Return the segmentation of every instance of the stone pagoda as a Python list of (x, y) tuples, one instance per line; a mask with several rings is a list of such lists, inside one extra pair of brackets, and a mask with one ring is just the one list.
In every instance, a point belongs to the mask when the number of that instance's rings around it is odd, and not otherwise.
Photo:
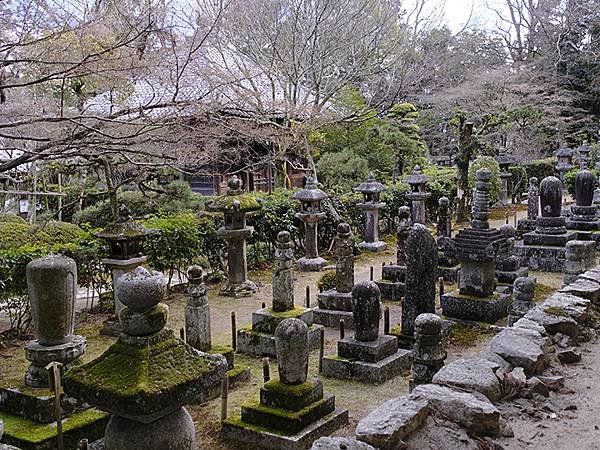
[(520, 258), (521, 266), (525, 266), (532, 270), (536, 270), (552, 272), (563, 272), (565, 256), (565, 245), (568, 241), (576, 239), (577, 232), (567, 230), (565, 217), (561, 217), (562, 197), (562, 184), (558, 178), (551, 176), (543, 179), (540, 185), (541, 214), (536, 219), (536, 230), (523, 234), (523, 244), (515, 245), (515, 254)]
[(455, 238), (451, 240), (447, 250), (451, 255), (461, 262), (461, 269), (458, 290), (444, 294), (441, 298), (441, 307), (445, 316), (454, 318), (493, 323), (506, 316), (511, 297), (494, 292), (496, 263), (506, 257), (508, 249), (507, 240), (499, 230), (489, 227), (491, 176), (490, 169), (479, 169), (476, 174), (476, 182), (473, 202), (471, 227), (461, 230)]
[(363, 250), (377, 252), (385, 250), (388, 245), (384, 242), (379, 240), (379, 212), (386, 204), (380, 201), (380, 194), (386, 190), (385, 186), (375, 180), (374, 175), (370, 173), (366, 182), (362, 183), (352, 190), (356, 192), (360, 192), (363, 196), (363, 201), (356, 205), (365, 211), (365, 230), (364, 241), (359, 244), (359, 248)]
[(93, 235), (104, 240), (109, 244), (109, 257), (102, 260), (103, 264), (111, 271), (115, 314), (104, 322), (101, 334), (117, 337), (122, 331), (118, 316), (123, 305), (116, 293), (116, 282), (121, 275), (130, 272), (146, 263), (147, 257), (141, 253), (141, 244), (148, 237), (159, 232), (155, 229), (147, 229), (140, 223), (134, 220), (128, 207), (121, 204), (118, 209), (118, 218), (101, 231)]
[(324, 357), (322, 366), (323, 374), (330, 377), (355, 380), (361, 382), (378, 384), (397, 376), (403, 370), (410, 368), (410, 351), (399, 349), (397, 337), (389, 335), (380, 334), (379, 326), (381, 309), (379, 289), (375, 283), (367, 281), (356, 284), (352, 291), (352, 298), (355, 332), (354, 337), (346, 337), (338, 341), (337, 346), (338, 352), (337, 356)]
[(555, 168), (559, 175), (560, 182), (564, 185), (564, 174), (574, 168), (573, 162), (572, 157), (573, 159), (574, 150), (565, 143), (564, 142), (554, 154), (558, 159), (557, 166), (556, 164)]
[(284, 319), (295, 318), (304, 322), (309, 328), (309, 343), (311, 350), (319, 347), (321, 325), (313, 325), (313, 309), (294, 305), (294, 285), (293, 276), (294, 254), (289, 231), (278, 232), (275, 256), (275, 267), (273, 271), (273, 289), (272, 306), (255, 311), (252, 315), (252, 325), (240, 329), (237, 333), (237, 352), (258, 356), (276, 357), (275, 336), (275, 329)]
[(334, 395), (324, 395), (322, 382), (315, 378), (308, 378), (309, 342), (309, 331), (307, 325), (301, 320), (290, 318), (279, 323), (275, 330), (275, 334), (279, 379), (272, 379), (261, 386), (259, 399), (250, 401), (242, 405), (241, 413), (222, 422), (221, 434), (227, 439), (236, 441), (255, 448), (282, 450), (307, 450), (314, 440), (321, 436), (327, 435), (348, 424), (348, 410), (336, 409)]
[(514, 163), (514, 159), (506, 153), (506, 148), (502, 147), (499, 151), (498, 157), (496, 159), (499, 165), (500, 169), (501, 186), (500, 191), (500, 198), (498, 202), (495, 206), (501, 208), (505, 208), (510, 206), (511, 202), (508, 196), (508, 183), (512, 175), (509, 169), (510, 165)]
[(112, 414), (105, 433), (104, 446), (106, 450), (129, 450), (135, 442), (135, 447), (147, 450), (162, 450), (166, 449), (197, 450), (195, 426), (192, 418), (183, 406), (187, 404), (195, 404), (207, 400), (209, 392), (222, 382), (227, 370), (227, 362), (223, 356), (205, 354), (194, 349), (176, 337), (172, 331), (165, 328), (168, 316), (168, 306), (161, 302), (166, 298), (167, 288), (166, 278), (158, 272), (150, 272), (141, 267), (120, 277), (117, 282), (118, 295), (124, 305), (119, 316), (124, 330), (114, 344), (98, 358), (86, 364), (74, 367), (64, 375), (64, 387), (67, 394), (71, 395)]
[(336, 287), (318, 294), (318, 307), (314, 311), (314, 322), (323, 325), (330, 327), (338, 327), (340, 320), (344, 319), (344, 325), (351, 330), (354, 326), (352, 310), (352, 289), (354, 285), (354, 241), (351, 233), (350, 226), (346, 223), (340, 223), (337, 227), (337, 233), (333, 243), (332, 253), (336, 262)]
[(430, 198), (431, 194), (425, 191), (426, 185), (430, 178), (423, 174), (419, 165), (416, 165), (411, 175), (410, 175), (403, 180), (411, 186), (411, 192), (405, 195), (411, 201), (412, 205), (411, 212), (412, 210), (412, 222), (424, 224), (426, 223), (426, 211), (425, 204), (426, 200)]
[(398, 224), (396, 232), (397, 242), (397, 252), (396, 264), (390, 264), (382, 267), (382, 279), (376, 281), (381, 293), (382, 299), (388, 301), (400, 301), (405, 292), (406, 266), (406, 258), (405, 245), (411, 228), (410, 209), (406, 206), (401, 206), (398, 212)]
[(579, 170), (575, 179), (575, 197), (576, 201), (575, 205), (571, 205), (571, 217), (565, 222), (568, 229), (583, 231), (596, 231), (600, 229), (600, 225), (597, 215), (597, 206), (593, 204), (594, 190), (596, 186), (596, 181), (592, 172), (588, 170)]
[(460, 264), (454, 259), (448, 256), (445, 251), (446, 241), (452, 238), (452, 228), (451, 221), (450, 202), (447, 197), (440, 197), (438, 201), (438, 220), (436, 229), (437, 233), (438, 262), (437, 273), (439, 277), (443, 277), (444, 280), (451, 283), (455, 283), (458, 278), (458, 273), (460, 269)]
[(218, 236), (227, 242), (228, 274), (228, 282), (220, 291), (221, 295), (233, 297), (248, 296), (254, 293), (257, 288), (256, 284), (248, 279), (246, 241), (253, 233), (253, 227), (246, 225), (247, 214), (262, 208), (257, 199), (243, 190), (242, 181), (235, 175), (228, 180), (228, 190), (226, 194), (219, 197), (207, 207), (210, 211), (221, 211), (224, 215), (224, 225), (217, 232)]
[[(188, 285), (185, 292), (186, 300), (186, 305), (184, 310), (185, 320), (185, 339), (187, 344), (200, 351), (210, 353), (217, 353), (222, 355), (227, 359), (228, 369), (229, 387), (230, 389), (241, 383), (249, 380), (251, 375), (249, 367), (245, 366), (235, 365), (235, 357), (234, 348), (227, 346), (214, 346), (212, 343), (210, 319), (210, 310), (208, 302), (207, 288), (204, 282), (204, 276), (202, 268), (197, 265), (192, 265), (187, 269)], [(221, 386), (217, 386), (210, 398), (215, 398), (219, 396), (221, 392)]]
[(321, 271), (327, 263), (318, 253), (318, 240), (317, 223), (327, 215), (321, 209), (321, 202), (329, 197), (328, 195), (320, 189), (315, 176), (309, 176), (307, 180), (304, 188), (295, 193), (292, 198), (301, 202), (301, 211), (295, 214), (297, 218), (304, 222), (305, 228), (305, 238), (304, 243), (305, 251), (305, 255), (296, 262), (298, 270), (305, 272), (316, 271)]
[[(74, 305), (77, 289), (77, 268), (74, 260), (63, 255), (50, 255), (32, 261), (25, 267), (33, 322), (36, 339), (27, 344), (25, 349), (26, 357), (31, 363), (24, 377), (24, 383), (6, 378), (0, 390), (0, 422), (5, 419), (4, 442), (26, 450), (41, 450), (58, 448), (57, 427), (51, 424), (56, 423), (55, 394), (49, 387), (50, 376), (46, 366), (58, 363), (60, 379), (68, 369), (79, 363), (79, 359), (86, 352), (86, 338), (74, 334)], [(62, 394), (60, 398), (61, 416), (65, 419), (63, 425), (63, 439), (65, 448), (74, 449), (82, 437), (92, 440), (101, 439), (109, 416), (105, 413), (92, 409), (81, 400)]]
[(535, 224), (536, 219), (540, 213), (539, 208), (539, 186), (537, 177), (531, 177), (529, 180), (529, 185), (527, 201), (527, 218), (519, 220), (517, 224), (517, 230), (520, 236), (523, 232), (534, 231), (536, 226)]

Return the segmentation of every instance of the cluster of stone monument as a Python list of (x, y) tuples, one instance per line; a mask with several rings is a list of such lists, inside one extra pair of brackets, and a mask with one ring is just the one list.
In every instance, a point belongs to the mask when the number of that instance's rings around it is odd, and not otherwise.
[[(440, 294), (441, 310), (446, 319), (494, 323), (506, 317), (509, 328), (535, 315), (535, 280), (527, 277), (527, 269), (564, 272), (565, 295), (592, 295), (600, 277), (588, 270), (595, 266), (596, 234), (600, 235), (594, 195), (595, 181), (591, 172), (581, 168), (575, 180), (576, 201), (566, 218), (562, 209), (563, 184), (556, 176), (530, 180), (527, 219), (520, 221), (516, 230), (508, 224), (494, 229), (489, 224), (491, 173), (488, 169), (477, 170), (470, 226), (452, 235), (449, 198), (440, 197), (435, 238), (425, 225), (426, 177), (417, 165), (409, 177), (411, 208), (401, 207), (398, 212), (396, 262), (382, 266), (382, 280), (354, 283), (354, 241), (349, 224), (339, 222), (332, 249), (335, 265), (335, 287), (319, 293), (317, 308), (294, 304), (294, 270), (321, 271), (327, 262), (318, 254), (317, 224), (325, 215), (320, 205), (327, 197), (313, 177), (293, 197), (302, 203), (297, 216), (305, 225), (304, 256), (296, 261), (289, 231), (278, 233), (274, 259), (272, 304), (253, 313), (251, 326), (237, 330), (235, 348), (217, 348), (212, 345), (208, 296), (201, 266), (189, 267), (184, 329), (180, 339), (166, 327), (169, 309), (163, 302), (168, 288), (164, 275), (141, 267), (145, 261), (138, 244), (153, 231), (142, 227), (122, 208), (119, 219), (97, 235), (110, 243), (110, 258), (106, 260), (113, 276), (115, 316), (104, 325), (104, 333), (118, 336), (116, 342), (95, 361), (78, 364), (86, 349), (86, 339), (74, 334), (74, 302), (77, 285), (77, 267), (72, 259), (57, 254), (32, 261), (26, 269), (36, 337), (24, 350), (31, 364), (24, 376), (25, 387), (0, 388), (0, 412), (47, 431), (38, 441), (13, 430), (4, 430), (5, 443), (38, 450), (53, 447), (57, 434), (46, 426), (57, 420), (51, 364), (58, 363), (64, 392), (58, 400), (65, 421), (64, 437), (67, 448), (75, 448), (81, 439), (103, 439), (105, 450), (129, 449), (133, 441), (143, 449), (192, 449), (196, 447), (194, 423), (184, 406), (205, 402), (220, 395), (225, 378), (231, 387), (250, 378), (249, 368), (235, 367), (234, 352), (277, 359), (279, 378), (264, 382), (257, 399), (243, 404), (240, 413), (222, 421), (222, 435), (228, 439), (273, 449), (308, 448), (314, 440), (348, 424), (348, 410), (336, 408), (334, 396), (325, 394), (321, 380), (308, 374), (309, 352), (324, 345), (323, 326), (353, 330), (353, 336), (339, 336), (336, 355), (321, 355), (320, 371), (323, 376), (377, 384), (411, 370), (411, 389), (430, 382), (444, 365), (443, 333), (449, 324), (436, 315), (436, 285), (440, 278), (458, 285), (456, 290)], [(258, 286), (247, 278), (246, 241), (253, 231), (246, 221), (247, 214), (260, 208), (260, 203), (243, 191), (239, 178), (231, 177), (227, 194), (218, 198), (209, 208), (224, 213), (224, 224), (218, 234), (228, 243), (228, 280), (220, 294), (232, 296), (250, 295)], [(379, 195), (386, 189), (371, 176), (354, 189), (364, 195), (359, 207), (365, 211), (365, 234), (360, 249), (378, 252), (387, 247), (379, 238), (378, 212), (384, 205)], [(401, 302), (402, 314), (400, 327), (380, 326), (383, 300)], [(509, 158), (501, 153), (501, 206), (508, 204), (507, 187)], [(524, 237), (522, 243), (515, 243), (517, 231)]]

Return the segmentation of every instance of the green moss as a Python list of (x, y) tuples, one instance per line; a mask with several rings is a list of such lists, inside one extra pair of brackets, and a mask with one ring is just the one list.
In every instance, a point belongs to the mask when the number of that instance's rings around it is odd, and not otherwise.
[(271, 429), (248, 423), (241, 420), (241, 415), (238, 414), (229, 418), (224, 421), (224, 423), (234, 426), (242, 428), (246, 428), (253, 431), (260, 432), (266, 432), (282, 436), (286, 436), (287, 434), (282, 432), (278, 430)]
[(402, 329), (401, 324), (399, 324), (390, 328), (390, 334), (398, 336), (401, 335)]
[(283, 395), (301, 398), (311, 394), (314, 390), (315, 384), (313, 381), (309, 380), (303, 383), (296, 385), (289, 385), (282, 383), (278, 380), (273, 379), (264, 384), (264, 389), (270, 391)]
[(500, 299), (500, 294), (497, 292), (493, 292), (491, 296), (485, 297), (480, 297), (462, 294), (461, 294), (459, 290), (455, 290), (455, 291), (450, 292), (450, 295), (457, 298), (462, 299), (474, 301), (485, 301), (492, 300), (496, 301)]
[(567, 313), (559, 308), (557, 307), (548, 307), (544, 309), (544, 312), (551, 315), (565, 317), (567, 316)]
[(237, 366), (227, 372), (228, 377), (231, 378), (235, 378), (249, 368), (248, 367), (248, 366), (241, 365), (237, 365)]
[(336, 271), (327, 271), (322, 274), (317, 282), (317, 286), (320, 291), (325, 291), (336, 288)]
[(537, 283), (535, 289), (534, 299), (536, 303), (540, 303), (544, 301), (545, 299), (549, 297), (554, 293), (556, 289), (551, 286), (542, 284), (541, 283)]
[(299, 306), (295, 306), (292, 310), (281, 312), (276, 312), (271, 308), (267, 308), (267, 311), (275, 317), (280, 319), (297, 318), (301, 316), (307, 310), (303, 307)]
[(214, 200), (215, 201), (208, 205), (208, 210), (219, 211), (233, 211), (234, 207), (234, 202), (239, 202), (238, 209), (243, 212), (251, 212), (260, 209), (262, 206), (255, 197), (249, 194), (243, 194), (239, 195), (224, 195)]
[(231, 347), (226, 345), (217, 346), (219, 345), (212, 345), (211, 349), (211, 353), (215, 353), (224, 355), (232, 352), (235, 350)]
[[(56, 424), (42, 424), (26, 419), (10, 415), (0, 411), (0, 418), (4, 423), (4, 434), (22, 441), (33, 443), (40, 443), (56, 436)], [(89, 409), (73, 415), (63, 421), (63, 432), (65, 433), (71, 430), (84, 427), (96, 421), (107, 418), (110, 414), (93, 409)]]
[(311, 404), (304, 408), (297, 411), (287, 410), (282, 408), (272, 407), (262, 404), (259, 400), (255, 400), (244, 405), (244, 407), (251, 409), (269, 416), (281, 418), (290, 421), (296, 421), (301, 419), (311, 411), (318, 409), (321, 405), (327, 401), (325, 398)]
[(452, 343), (461, 346), (470, 346), (476, 343), (481, 339), (483, 334), (481, 330), (477, 330), (471, 327), (464, 325), (453, 325), (450, 331), (449, 340)]

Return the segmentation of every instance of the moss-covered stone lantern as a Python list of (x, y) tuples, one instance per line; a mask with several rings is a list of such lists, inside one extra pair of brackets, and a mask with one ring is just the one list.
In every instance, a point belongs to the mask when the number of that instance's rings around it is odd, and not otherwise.
[(94, 234), (95, 237), (105, 240), (109, 246), (109, 257), (102, 260), (103, 264), (111, 271), (115, 311), (115, 315), (105, 321), (101, 333), (106, 335), (119, 336), (121, 329), (117, 317), (123, 305), (119, 299), (115, 288), (118, 278), (124, 274), (129, 272), (142, 265), (147, 261), (147, 257), (141, 253), (141, 244), (147, 237), (158, 233), (158, 230), (145, 228), (142, 224), (134, 220), (128, 207), (124, 205), (119, 205), (117, 219), (99, 232)]
[(247, 214), (260, 209), (261, 205), (257, 199), (243, 190), (241, 180), (235, 175), (228, 180), (228, 190), (226, 194), (219, 197), (208, 206), (209, 210), (222, 212), (224, 216), (224, 226), (217, 231), (218, 235), (227, 242), (228, 268), (228, 282), (220, 291), (221, 295), (236, 297), (250, 295), (255, 292), (257, 288), (256, 284), (248, 279), (246, 247), (246, 240), (253, 234), (253, 227), (247, 226), (246, 221)]
[(580, 146), (576, 150), (579, 156), (580, 169), (588, 169), (589, 164), (591, 159), (590, 155), (591, 151), (591, 148), (587, 140), (584, 140)]
[(425, 224), (426, 218), (425, 202), (432, 194), (425, 191), (426, 183), (430, 181), (428, 176), (424, 175), (419, 165), (415, 165), (412, 174), (405, 178), (405, 182), (409, 184), (411, 188), (411, 192), (405, 195), (412, 202), (411, 209), (413, 223), (418, 223)]
[(510, 205), (510, 202), (508, 198), (508, 182), (512, 175), (509, 169), (510, 165), (514, 163), (514, 159), (507, 153), (506, 148), (502, 147), (499, 151), (498, 156), (496, 159), (499, 165), (500, 169), (501, 186), (500, 191), (500, 198), (498, 202), (495, 206), (500, 207), (506, 207)]
[(304, 222), (305, 226), (305, 240), (304, 244), (305, 250), (305, 255), (296, 262), (298, 270), (307, 272), (314, 271), (320, 271), (326, 265), (326, 261), (318, 255), (317, 228), (317, 223), (327, 215), (321, 209), (321, 202), (329, 196), (319, 188), (315, 176), (310, 176), (307, 180), (305, 187), (297, 192), (291, 197), (301, 202), (301, 211), (296, 213), (296, 217)]
[(380, 194), (386, 190), (385, 186), (381, 183), (375, 180), (373, 173), (370, 173), (366, 182), (363, 183), (352, 189), (356, 192), (360, 192), (363, 196), (363, 201), (356, 205), (365, 211), (365, 230), (364, 241), (359, 244), (359, 248), (364, 250), (377, 252), (385, 250), (387, 246), (385, 242), (379, 240), (379, 223), (378, 214), (379, 210), (385, 206), (385, 203), (380, 201)]
[(564, 187), (564, 174), (574, 168), (572, 159), (574, 150), (565, 143), (564, 142), (554, 154), (558, 159), (557, 165), (554, 167), (558, 171), (560, 180)]

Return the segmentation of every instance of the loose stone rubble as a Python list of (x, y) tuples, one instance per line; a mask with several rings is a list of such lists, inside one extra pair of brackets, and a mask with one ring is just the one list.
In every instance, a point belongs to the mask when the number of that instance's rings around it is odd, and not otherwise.
[(397, 240), (396, 263), (383, 266), (382, 271), (382, 279), (375, 282), (380, 289), (382, 300), (391, 301), (400, 301), (405, 292), (406, 270), (406, 243), (412, 226), (410, 216), (410, 208), (403, 206), (398, 209), (398, 223), (396, 233)]
[(318, 294), (318, 306), (313, 313), (315, 323), (331, 327), (338, 327), (340, 320), (344, 320), (344, 326), (349, 329), (354, 329), (354, 324), (352, 312), (352, 297), (351, 293), (354, 282), (354, 240), (350, 230), (350, 226), (346, 223), (340, 223), (337, 227), (337, 233), (333, 243), (332, 252), (336, 262), (336, 284), (335, 288), (327, 290)]
[(331, 377), (356, 380), (367, 383), (381, 383), (399, 374), (403, 370), (408, 369), (410, 363), (409, 359), (410, 351), (398, 349), (398, 339), (394, 336), (379, 334), (380, 304), (380, 292), (376, 284), (372, 282), (361, 282), (354, 286), (352, 293), (352, 302), (355, 330), (355, 337), (346, 337), (337, 342), (338, 356), (330, 356), (323, 358), (322, 363), (323, 375)]
[(277, 354), (275, 346), (275, 329), (282, 321), (288, 318), (296, 318), (306, 323), (309, 328), (309, 344), (311, 349), (315, 349), (319, 346), (321, 325), (313, 325), (313, 309), (294, 305), (293, 289), (293, 252), (289, 232), (283, 231), (277, 235), (277, 248), (275, 258), (276, 267), (273, 272), (273, 293), (272, 306), (260, 309), (252, 314), (252, 325), (237, 330), (237, 352), (258, 356), (267, 356), (275, 358)]
[(242, 406), (240, 415), (228, 418), (222, 424), (221, 433), (226, 439), (259, 446), (262, 448), (284, 450), (307, 449), (317, 437), (329, 434), (348, 423), (348, 410), (336, 409), (334, 395), (324, 395), (322, 383), (316, 378), (308, 379), (308, 364), (309, 348), (308, 327), (303, 321), (296, 319), (286, 319), (279, 324), (275, 330), (279, 380), (272, 379), (264, 384), (260, 391), (260, 401), (251, 401)]

